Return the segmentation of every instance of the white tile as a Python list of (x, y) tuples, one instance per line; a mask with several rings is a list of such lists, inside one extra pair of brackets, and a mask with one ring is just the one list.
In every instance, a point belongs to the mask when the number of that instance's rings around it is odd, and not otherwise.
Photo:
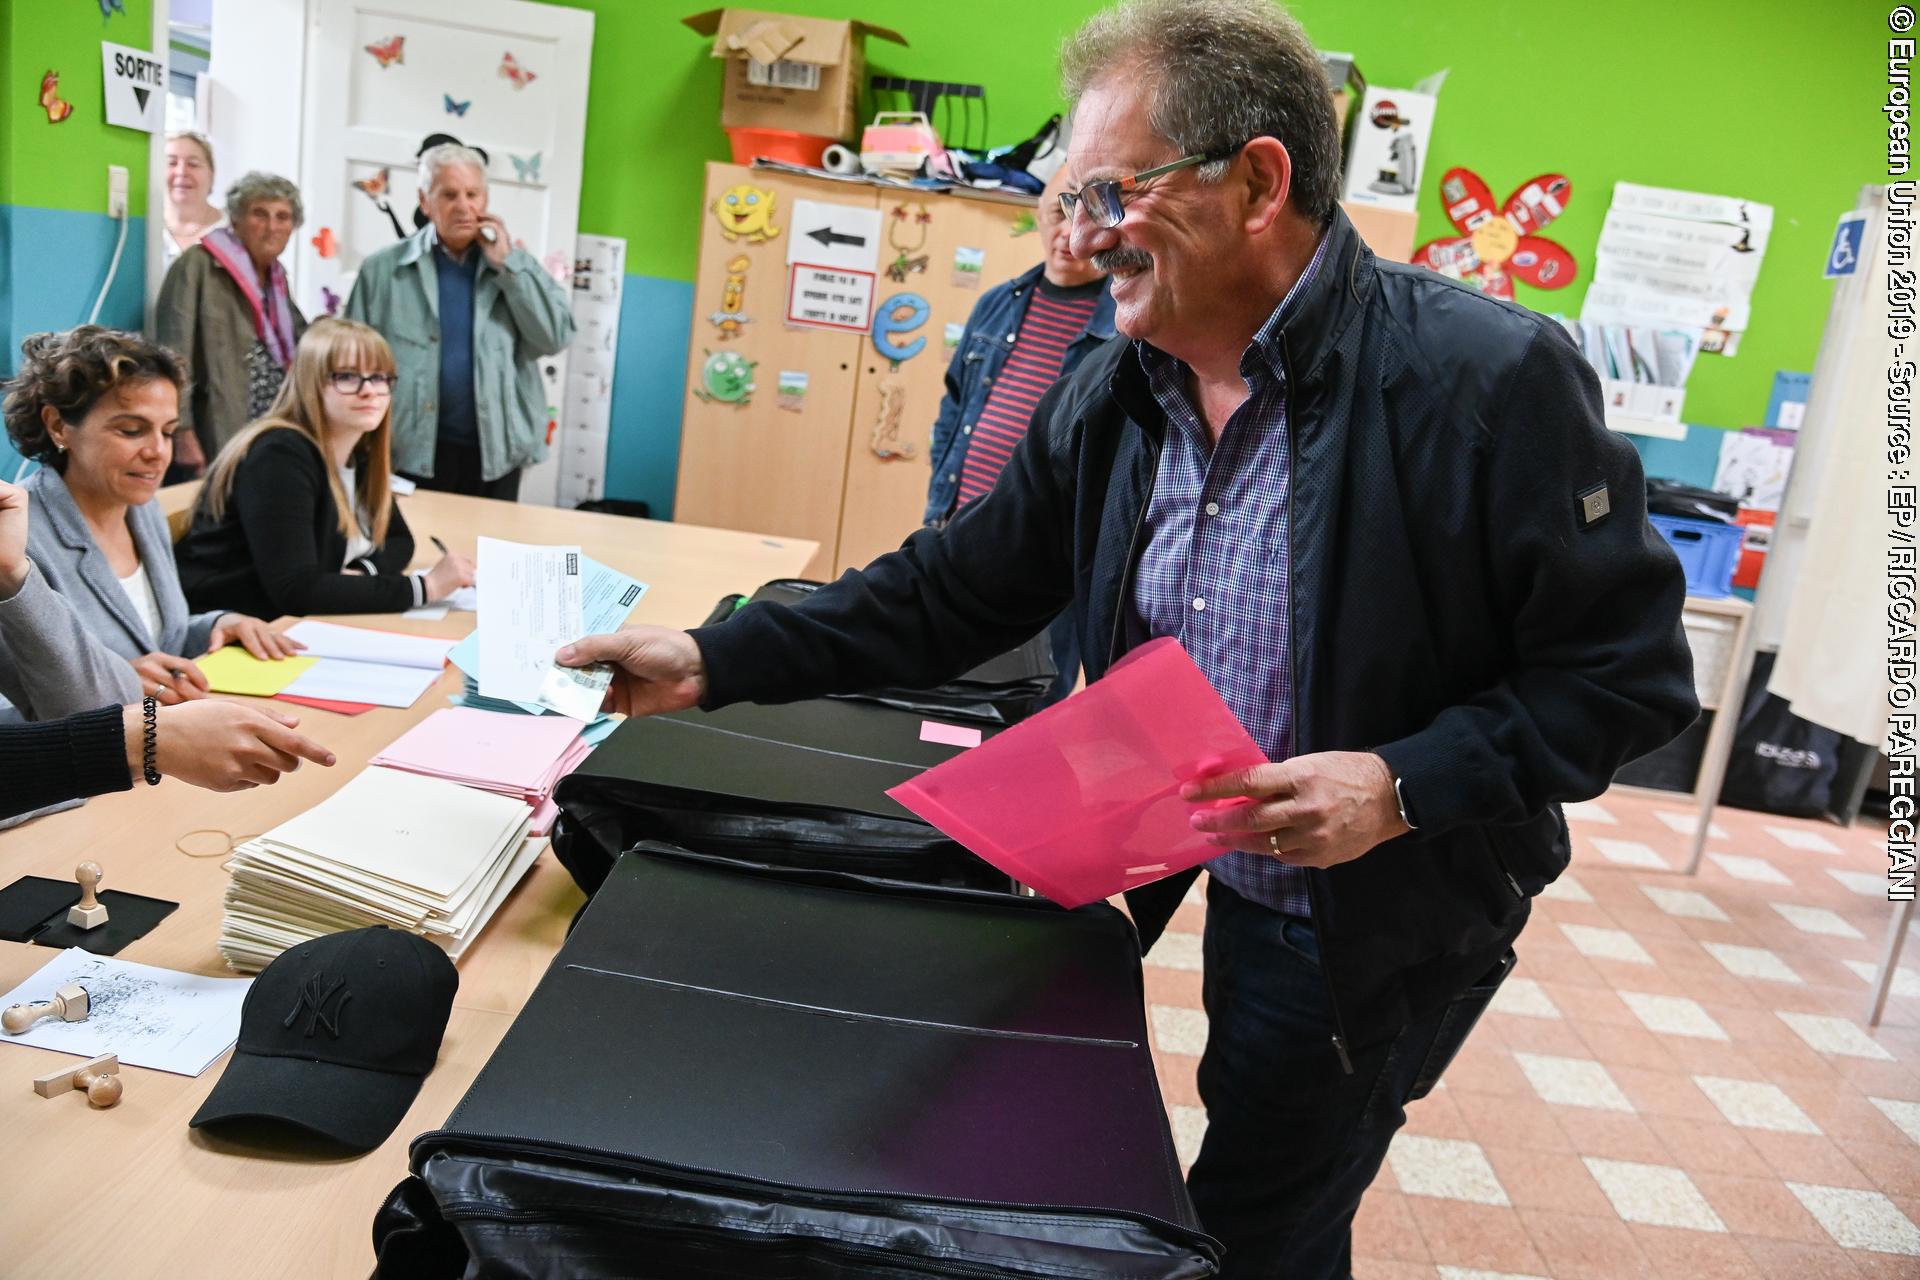
[(1657, 1033), (1723, 1041), (1729, 1040), (1728, 1035), (1700, 1004), (1690, 998), (1625, 991), (1619, 991), (1619, 995), (1639, 1020), (1650, 1030)]
[(1501, 1206), (1511, 1203), (1481, 1148), (1474, 1142), (1412, 1135), (1402, 1131), (1394, 1136), (1387, 1155), (1402, 1193)]
[(1870, 1096), (1869, 1101), (1883, 1113), (1915, 1143), (1920, 1145), (1920, 1102)]
[[(1685, 813), (1666, 810), (1656, 810), (1654, 816), (1664, 825), (1676, 833), (1690, 837), (1697, 831), (1698, 817), (1697, 813)], [(1729, 838), (1726, 830), (1716, 823), (1709, 823), (1708, 836), (1713, 839), (1723, 840)]]
[(1206, 877), (1202, 875), (1189, 885), (1183, 896), (1183, 902), (1187, 905), (1202, 907), (1206, 906), (1205, 889)]
[(1797, 850), (1836, 854), (1842, 853), (1840, 848), (1824, 836), (1813, 830), (1795, 827), (1769, 825), (1763, 829), (1782, 844)]
[(1615, 960), (1641, 964), (1653, 964), (1653, 959), (1630, 932), (1614, 928), (1569, 924), (1560, 924), (1560, 930), (1580, 953), (1590, 958)]
[(1513, 1056), (1537, 1094), (1548, 1103), (1631, 1113), (1635, 1109), (1602, 1064), (1595, 1060), (1515, 1052)]
[(1156, 1043), (1163, 1052), (1177, 1053), (1198, 1056), (1204, 1051), (1207, 1035), (1207, 1017), (1201, 1010), (1154, 1004), (1149, 1007)]
[(1643, 842), (1595, 838), (1590, 843), (1608, 860), (1614, 864), (1664, 870), (1672, 869), (1664, 858)]
[(1145, 963), (1163, 968), (1198, 972), (1202, 970), (1202, 935), (1189, 932), (1169, 930), (1161, 935), (1145, 958)]
[(1623, 1220), (1656, 1226), (1684, 1228), (1709, 1232), (1727, 1232), (1725, 1225), (1684, 1171), (1672, 1167), (1586, 1157), (1584, 1162)]
[(1808, 934), (1859, 939), (1865, 937), (1861, 932), (1832, 910), (1791, 903), (1771, 902), (1770, 906), (1797, 929)]
[(1920, 1257), (1920, 1231), (1887, 1196), (1878, 1192), (1803, 1184), (1789, 1181), (1786, 1185), (1835, 1241), (1843, 1247)]
[[(1906, 966), (1897, 966), (1890, 990), (1892, 995), (1905, 998), (1920, 998), (1920, 972)], [(1845, 960), (1844, 964), (1870, 986), (1878, 980), (1878, 965), (1874, 962), (1862, 960)]]
[(1568, 823), (1579, 822), (1600, 825), (1617, 825), (1617, 820), (1613, 814), (1597, 801), (1583, 801), (1563, 804), (1563, 813)]
[(1886, 875), (1835, 868), (1825, 868), (1828, 874), (1853, 893), (1886, 902), (1889, 885)]
[(1437, 1267), (1439, 1280), (1547, 1280), (1547, 1278), (1529, 1274), (1511, 1273), (1501, 1273), (1485, 1270), (1442, 1265)]
[(1737, 1126), (1776, 1132), (1819, 1134), (1823, 1131), (1786, 1093), (1773, 1084), (1713, 1076), (1693, 1076), (1694, 1082), (1710, 1099), (1729, 1122)]
[(1497, 989), (1489, 1008), (1494, 1011), (1521, 1016), (1545, 1019), (1561, 1019), (1563, 1015), (1536, 980), (1513, 977), (1508, 979)]
[(1848, 1019), (1824, 1015), (1776, 1011), (1776, 1015), (1784, 1022), (1810, 1047), (1823, 1054), (1847, 1056), (1887, 1061), (1893, 1060), (1893, 1055), (1871, 1037), (1856, 1023)]
[(1183, 1170), (1187, 1169), (1197, 1157), (1207, 1126), (1206, 1112), (1203, 1107), (1180, 1104), (1174, 1104), (1167, 1107), (1172, 1132), (1180, 1165)]
[(1729, 922), (1730, 918), (1710, 897), (1697, 891), (1641, 884), (1642, 891), (1663, 912), (1674, 917)]
[(1718, 864), (1728, 875), (1741, 880), (1760, 883), (1791, 884), (1791, 880), (1765, 859), (1741, 855), (1709, 853), (1708, 857)]
[(1703, 942), (1702, 946), (1729, 972), (1738, 977), (1798, 984), (1804, 984), (1804, 980), (1783, 960), (1774, 952), (1764, 948), (1725, 943)]
[(1557, 879), (1546, 886), (1538, 896), (1545, 899), (1592, 904), (1594, 900), (1591, 894), (1571, 872), (1563, 872)]

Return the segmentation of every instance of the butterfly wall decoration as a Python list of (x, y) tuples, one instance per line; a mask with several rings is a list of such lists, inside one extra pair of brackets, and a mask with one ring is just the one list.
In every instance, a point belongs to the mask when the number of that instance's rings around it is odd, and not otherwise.
[(324, 311), (326, 315), (332, 316), (337, 315), (343, 301), (342, 297), (328, 286), (321, 286)]
[(365, 50), (374, 57), (383, 70), (397, 63), (404, 64), (405, 35), (396, 35), (383, 42), (364, 45)]
[(72, 114), (73, 108), (71, 103), (57, 97), (59, 73), (49, 69), (42, 77), (39, 99), (40, 105), (46, 110), (50, 124), (64, 121)]
[(472, 104), (472, 100), (457, 101), (449, 94), (443, 93), (444, 110), (447, 114), (464, 117)]
[(536, 78), (535, 73), (519, 64), (509, 50), (503, 54), (503, 58), (498, 70), (499, 75), (509, 79), (516, 90), (523, 89)]
[(509, 157), (514, 167), (517, 181), (527, 183), (537, 183), (541, 181), (540, 170), (543, 154), (537, 151), (531, 158), (524, 158), (510, 153)]
[(331, 228), (323, 226), (316, 235), (311, 238), (311, 242), (319, 257), (323, 259), (332, 259), (338, 255), (338, 240)]
[(109, 20), (116, 11), (123, 16), (127, 16), (123, 0), (99, 0), (99, 6), (104, 20)]

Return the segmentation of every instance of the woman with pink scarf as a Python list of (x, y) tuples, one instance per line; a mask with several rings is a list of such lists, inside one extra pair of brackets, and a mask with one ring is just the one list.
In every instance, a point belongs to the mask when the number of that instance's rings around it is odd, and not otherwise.
[(265, 412), (279, 390), (306, 322), (289, 295), (286, 272), (278, 260), (304, 216), (298, 188), (285, 178), (255, 170), (234, 183), (227, 194), (229, 226), (216, 228), (180, 255), (166, 274), (156, 309), (157, 338), (182, 356), (189, 375), (190, 397), (181, 404), (181, 428), (175, 438), (175, 468), (196, 475), (227, 441)]

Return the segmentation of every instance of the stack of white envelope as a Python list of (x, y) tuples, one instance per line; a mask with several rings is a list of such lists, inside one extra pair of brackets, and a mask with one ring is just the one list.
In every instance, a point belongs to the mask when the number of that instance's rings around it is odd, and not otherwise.
[(535, 861), (545, 842), (527, 837), (533, 808), (524, 801), (413, 773), (370, 766), (318, 806), (241, 845), (230, 863), (220, 950), (231, 969), (255, 972), (292, 945), (324, 934), (383, 924), (417, 933), (443, 947), (456, 961)]
[(536, 716), (455, 706), (434, 712), (372, 758), (371, 764), (439, 778), (521, 800), (535, 807), (532, 832), (545, 835), (557, 813), (549, 797), (560, 779), (578, 767), (593, 747), (582, 735), (581, 722), (557, 715)]

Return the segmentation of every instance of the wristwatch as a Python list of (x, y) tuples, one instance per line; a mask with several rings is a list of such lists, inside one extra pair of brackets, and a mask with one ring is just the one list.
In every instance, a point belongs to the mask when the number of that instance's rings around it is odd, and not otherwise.
[(1394, 779), (1394, 794), (1400, 818), (1409, 830), (1417, 830), (1418, 826), (1411, 818), (1404, 795), (1402, 778), (1396, 775)]

